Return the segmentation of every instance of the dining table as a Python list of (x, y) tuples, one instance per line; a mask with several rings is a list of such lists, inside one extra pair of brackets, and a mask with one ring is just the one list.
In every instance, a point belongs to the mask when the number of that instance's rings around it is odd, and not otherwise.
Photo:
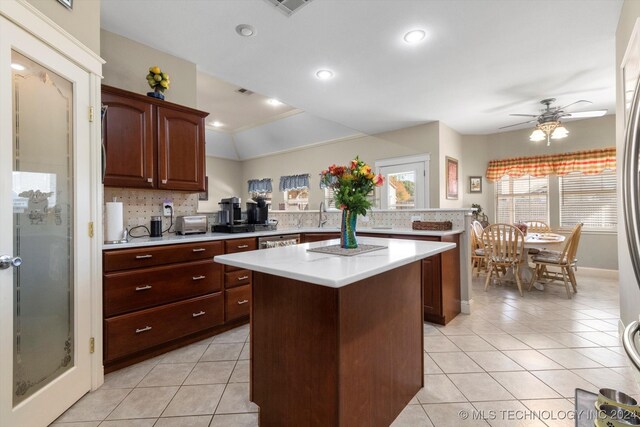
[[(558, 251), (562, 249), (562, 245), (565, 240), (565, 236), (554, 233), (546, 232), (544, 233), (527, 233), (525, 237), (524, 247), (525, 249), (519, 268), (519, 275), (522, 283), (526, 284), (530, 283), (534, 273), (534, 271), (529, 264), (529, 254), (531, 249), (546, 250), (554, 250)], [(505, 275), (503, 280), (511, 281), (515, 281), (514, 271), (510, 268)], [(534, 287), (539, 290), (544, 291), (544, 284), (539, 282), (535, 282)]]

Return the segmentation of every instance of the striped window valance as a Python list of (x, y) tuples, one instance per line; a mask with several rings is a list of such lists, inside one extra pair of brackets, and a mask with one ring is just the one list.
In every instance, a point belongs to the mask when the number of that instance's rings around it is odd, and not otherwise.
[(490, 161), (485, 175), (488, 181), (496, 181), (506, 175), (516, 178), (527, 175), (535, 177), (541, 177), (551, 175), (565, 175), (572, 172), (580, 172), (586, 175), (593, 175), (598, 174), (605, 170), (616, 170), (616, 147), (609, 148), (549, 155), (496, 160)]
[(281, 192), (291, 190), (299, 190), (305, 188), (309, 188), (309, 174), (305, 174), (301, 175), (281, 176), (280, 181), (279, 189)]
[(248, 193), (272, 193), (272, 182), (271, 178), (265, 178), (263, 179), (253, 179), (248, 181)]

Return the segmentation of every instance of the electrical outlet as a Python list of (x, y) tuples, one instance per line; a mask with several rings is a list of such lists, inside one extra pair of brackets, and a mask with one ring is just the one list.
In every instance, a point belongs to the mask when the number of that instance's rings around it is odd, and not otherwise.
[(413, 215), (412, 214), (411, 219), (412, 222), (417, 221), (421, 221), (422, 219), (422, 215)]
[(162, 205), (163, 216), (168, 217), (172, 216), (173, 214), (173, 202), (169, 200), (165, 200)]

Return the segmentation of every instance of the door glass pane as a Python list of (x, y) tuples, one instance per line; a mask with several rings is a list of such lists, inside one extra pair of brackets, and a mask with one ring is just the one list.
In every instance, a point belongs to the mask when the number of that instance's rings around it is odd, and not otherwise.
[(416, 176), (415, 171), (406, 171), (408, 172), (394, 173), (389, 173), (385, 182), (387, 189), (387, 203), (388, 209), (412, 209), (416, 207), (415, 202)]
[(73, 321), (74, 317), (73, 230), (73, 122), (73, 86), (71, 82), (16, 52), (12, 52), (12, 73), (14, 114), (13, 175), (13, 220), (14, 256), (19, 256), (24, 260), (20, 268), (14, 268), (14, 336), (13, 403), (15, 406), (74, 366), (74, 338)]

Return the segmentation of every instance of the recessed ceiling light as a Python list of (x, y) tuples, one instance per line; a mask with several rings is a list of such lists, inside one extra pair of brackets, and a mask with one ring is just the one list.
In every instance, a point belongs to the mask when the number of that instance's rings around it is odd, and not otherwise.
[(418, 43), (424, 39), (426, 35), (425, 31), (416, 29), (417, 30), (412, 30), (406, 33), (403, 38), (405, 42), (410, 44), (414, 44)]
[(277, 99), (273, 98), (267, 100), (268, 103), (273, 106), (278, 106), (283, 105), (283, 103)]
[(321, 69), (316, 72), (316, 77), (321, 80), (326, 80), (331, 79), (334, 75), (333, 71), (325, 69)]
[(23, 65), (16, 63), (12, 63), (11, 66), (11, 68), (18, 71), (22, 71), (26, 69), (25, 68)]
[(220, 127), (224, 126), (224, 124), (218, 121), (215, 121), (210, 124), (214, 127)]
[(239, 24), (241, 25), (237, 25), (235, 29), (237, 33), (241, 36), (245, 37), (249, 37), (254, 36), (256, 32), (254, 27), (250, 25), (246, 24)]

